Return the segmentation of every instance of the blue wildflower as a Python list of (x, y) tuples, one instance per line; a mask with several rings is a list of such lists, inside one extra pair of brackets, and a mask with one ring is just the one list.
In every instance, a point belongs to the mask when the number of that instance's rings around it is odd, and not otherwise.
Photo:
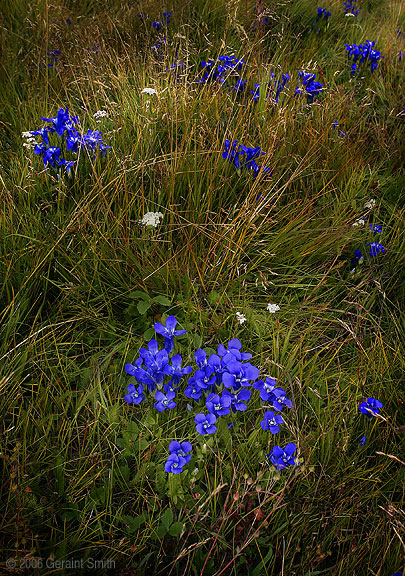
[(270, 377), (266, 377), (266, 381), (259, 380), (254, 383), (254, 389), (259, 390), (260, 394), (260, 399), (267, 403), (271, 398), (273, 393), (276, 388), (276, 380)]
[(183, 376), (189, 374), (193, 370), (191, 366), (187, 366), (181, 369), (182, 357), (178, 354), (171, 357), (171, 365), (167, 364), (164, 369), (165, 374), (171, 376), (171, 380), (174, 385), (179, 384)]
[(363, 436), (360, 440), (360, 445), (363, 446), (365, 445), (366, 441), (366, 436)]
[(203, 389), (196, 383), (194, 378), (193, 377), (188, 380), (188, 385), (186, 389), (184, 391), (185, 396), (191, 399), (197, 400), (198, 401), (201, 397)]
[(206, 406), (209, 412), (217, 417), (222, 415), (226, 415), (230, 413), (231, 399), (228, 395), (222, 395), (222, 397), (217, 394), (212, 393), (207, 396), (206, 402)]
[(290, 465), (296, 465), (295, 459), (292, 455), (295, 451), (297, 447), (294, 443), (288, 443), (284, 450), (279, 446), (273, 447), (272, 453), (268, 454), (267, 456), (275, 467), (280, 470), (285, 468)]
[(245, 388), (241, 388), (240, 390), (235, 393), (231, 393), (231, 391), (225, 388), (222, 394), (224, 396), (229, 396), (231, 400), (231, 408), (233, 412), (240, 411), (245, 411), (247, 408), (247, 403), (250, 399), (251, 395), (251, 391)]
[(258, 368), (248, 363), (243, 364), (237, 361), (234, 361), (227, 364), (228, 372), (223, 372), (222, 379), (223, 383), (226, 388), (233, 388), (235, 392), (241, 387), (249, 387), (258, 377), (260, 372)]
[(370, 256), (377, 256), (380, 252), (380, 250), (382, 254), (385, 254), (387, 252), (381, 243), (374, 243), (376, 242), (372, 243), (366, 244), (366, 246), (370, 246)]
[(170, 392), (170, 391), (165, 394), (161, 391), (158, 390), (155, 395), (155, 400), (157, 400), (154, 406), (157, 410), (161, 412), (167, 409), (172, 409), (177, 405), (174, 401), (175, 396), (175, 392)]
[(282, 411), (284, 405), (288, 408), (292, 408), (292, 401), (286, 397), (286, 391), (280, 388), (276, 388), (272, 393), (270, 398), (268, 401), (276, 411)]
[(212, 434), (218, 430), (214, 424), (216, 423), (217, 419), (215, 415), (211, 413), (209, 413), (206, 415), (202, 413), (198, 413), (195, 417), (196, 428), (197, 432), (201, 435)]
[(374, 398), (368, 398), (367, 400), (362, 402), (359, 407), (359, 411), (364, 414), (369, 418), (371, 418), (377, 414), (379, 413), (379, 411), (383, 406), (383, 404), (378, 400)]
[(295, 90), (295, 95), (304, 93), (306, 94), (308, 103), (313, 103), (314, 97), (321, 93), (324, 85), (320, 83), (315, 80), (317, 74), (313, 73), (304, 73), (303, 71), (299, 71), (299, 77), (303, 86), (297, 86)]
[(166, 472), (171, 473), (175, 473), (177, 474), (182, 472), (183, 470), (183, 466), (187, 463), (184, 457), (180, 456), (179, 456), (175, 453), (171, 453), (173, 454), (170, 454), (165, 464), (164, 468)]
[(350, 268), (351, 266), (351, 271), (354, 272), (356, 267), (358, 264), (362, 264), (364, 260), (364, 258), (360, 250), (357, 249), (356, 248), (354, 257), (351, 260)]
[(143, 391), (144, 389), (142, 385), (136, 386), (132, 384), (130, 384), (127, 388), (128, 394), (126, 394), (124, 398), (126, 402), (135, 404), (137, 405), (141, 403), (145, 398)]
[(171, 454), (175, 454), (179, 457), (184, 458), (186, 464), (191, 460), (191, 455), (187, 453), (192, 452), (192, 447), (191, 443), (187, 441), (181, 442), (176, 441), (172, 441), (169, 445), (169, 451)]
[(358, 1), (356, 0), (348, 0), (350, 1), (345, 1), (343, 2), (344, 10), (345, 15), (351, 14), (356, 17), (358, 16), (359, 10), (355, 7), (358, 5), (354, 3)]
[(324, 18), (325, 22), (329, 21), (328, 20), (331, 16), (331, 12), (327, 11), (327, 10), (320, 7), (318, 7), (317, 10), (317, 14), (316, 21), (320, 20), (320, 19)]
[(284, 423), (283, 419), (280, 415), (276, 415), (271, 411), (267, 411), (264, 413), (264, 417), (260, 424), (262, 429), (266, 431), (266, 430), (270, 430), (271, 434), (275, 434), (279, 432), (279, 425)]
[(266, 153), (261, 152), (261, 147), (252, 148), (241, 145), (237, 146), (237, 139), (231, 143), (227, 138), (224, 144), (226, 150), (222, 153), (222, 157), (231, 161), (235, 165), (236, 169), (243, 169), (252, 170), (254, 178), (256, 177), (262, 168), (263, 176), (271, 175), (269, 167), (263, 168), (258, 166), (255, 160)]
[(382, 231), (382, 225), (376, 225), (370, 224), (369, 226), (371, 230), (374, 234), (383, 232)]
[(351, 67), (352, 72), (351, 73), (353, 77), (359, 65), (368, 60), (370, 63), (372, 73), (375, 70), (381, 57), (381, 52), (374, 49), (375, 41), (366, 40), (365, 43), (357, 45), (357, 44), (349, 45), (351, 44), (346, 44), (345, 46), (348, 53), (348, 57), (353, 59), (353, 63)]
[(165, 347), (168, 353), (172, 352), (174, 345), (174, 336), (180, 336), (186, 333), (188, 330), (175, 330), (178, 320), (173, 316), (169, 316), (166, 320), (166, 326), (161, 323), (155, 323), (154, 328), (156, 332), (164, 337)]

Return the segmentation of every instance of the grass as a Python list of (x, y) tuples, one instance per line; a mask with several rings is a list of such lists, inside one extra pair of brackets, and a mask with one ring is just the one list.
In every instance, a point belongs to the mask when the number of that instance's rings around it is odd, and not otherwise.
[[(404, 50), (401, 2), (361, 1), (359, 19), (344, 17), (341, 1), (329, 0), (322, 6), (333, 12), (328, 27), (317, 34), (311, 29), (316, 10), (310, 0), (269, 2), (266, 13), (272, 25), (254, 24), (254, 2), (220, 1), (173, 2), (161, 60), (156, 60), (150, 47), (158, 41), (151, 22), (162, 17), (159, 2), (121, 2), (22, 0), (2, 2), (1, 72), (0, 349), (2, 508), (0, 527), (3, 571), (13, 573), (7, 558), (44, 573), (69, 573), (68, 559), (114, 563), (116, 574), (204, 574), (384, 576), (403, 570), (403, 413), (401, 335), (402, 266), (401, 193), (404, 187), (400, 49)], [(276, 440), (260, 429), (263, 408), (256, 394), (229, 431), (224, 418), (215, 436), (199, 437), (183, 394), (174, 410), (157, 414), (151, 403), (136, 407), (123, 402), (129, 380), (123, 367), (152, 336), (151, 326), (164, 315), (174, 314), (189, 332), (177, 341), (177, 349), (190, 364), (197, 346), (215, 351), (218, 344), (238, 337), (262, 373), (276, 378), (294, 403)], [(79, 116), (86, 129), (100, 129), (110, 149), (105, 161), (80, 158), (74, 178), (54, 180), (45, 173), (40, 158), (22, 146), (21, 132), (41, 127), (40, 116), (54, 116), (61, 106)], [(213, 83), (197, 84), (202, 60), (234, 53), (245, 59), (243, 76), (249, 86), (239, 97)], [(254, 179), (222, 158), (225, 139), (263, 148), (261, 163), (274, 170), (270, 180)], [(373, 39), (384, 57), (373, 74), (364, 69), (351, 80), (345, 45)], [(283, 71), (292, 76), (283, 105), (273, 106), (262, 98), (254, 105), (247, 90)], [(193, 459), (181, 475), (167, 475), (163, 468), (171, 439), (192, 441)], [(264, 460), (272, 446), (293, 441), (298, 445), (299, 465), (279, 473)], [(326, 89), (312, 105), (293, 93), (299, 70), (314, 71)], [(366, 259), (351, 275), (350, 262), (356, 248), (368, 254), (367, 242), (382, 241), (387, 254)], [(380, 416), (369, 420), (358, 412), (358, 404), (366, 397), (378, 398), (385, 404)], [(138, 222), (149, 211), (165, 213), (160, 227), (146, 230)], [(177, 60), (185, 63), (178, 82), (166, 67)], [(61, 50), (57, 66), (47, 67), (47, 51)], [(373, 236), (367, 226), (372, 222), (383, 226), (382, 236)], [(92, 116), (97, 109), (110, 115), (97, 124)], [(348, 138), (341, 138), (331, 126), (336, 119)], [(369, 216), (365, 227), (351, 226), (363, 214)], [(281, 305), (274, 316), (265, 310), (269, 302)], [(144, 86), (156, 88), (157, 96), (141, 95)], [(246, 314), (246, 324), (237, 323), (236, 311)], [(373, 197), (375, 208), (362, 208)], [(100, 573), (112, 573), (106, 563)]]

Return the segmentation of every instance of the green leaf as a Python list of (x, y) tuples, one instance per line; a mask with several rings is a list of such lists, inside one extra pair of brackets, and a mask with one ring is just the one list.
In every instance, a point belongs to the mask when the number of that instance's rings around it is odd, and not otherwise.
[(131, 420), (130, 420), (127, 425), (126, 430), (127, 433), (131, 435), (138, 435), (139, 431), (139, 429), (135, 421)]
[(123, 519), (123, 521), (127, 526), (129, 533), (133, 533), (137, 531), (140, 527), (140, 526), (144, 524), (146, 520), (146, 512), (141, 515), (136, 517), (132, 517), (128, 515), (124, 515), (122, 519)]
[(151, 307), (151, 303), (150, 301), (146, 301), (142, 300), (138, 302), (137, 306), (138, 312), (142, 315), (146, 314), (146, 313), (149, 309)]
[(125, 482), (128, 482), (130, 477), (130, 469), (128, 465), (126, 464), (124, 464), (120, 466), (119, 469), (123, 478)]
[(156, 302), (162, 305), (167, 307), (171, 306), (171, 302), (167, 297), (163, 296), (157, 296), (153, 298), (153, 302)]
[(167, 527), (167, 530), (173, 522), (173, 512), (171, 508), (167, 508), (163, 514), (162, 515), (160, 519), (161, 524), (162, 524)]
[(169, 534), (175, 537), (178, 537), (181, 533), (183, 529), (183, 523), (181, 522), (176, 522), (171, 525), (169, 530)]
[(148, 341), (155, 337), (155, 332), (154, 328), (148, 328), (144, 333), (144, 338), (147, 342)]
[(227, 451), (229, 451), (231, 447), (231, 435), (226, 420), (222, 418), (221, 417), (217, 423), (218, 436), (224, 443), (226, 452)]
[(255, 567), (251, 574), (251, 576), (261, 576), (263, 573), (263, 567), (266, 568), (266, 565), (272, 557), (273, 555), (273, 549), (271, 546), (268, 552), (261, 562)]
[(151, 302), (151, 298), (150, 297), (146, 292), (140, 291), (134, 291), (129, 294), (129, 298), (138, 299), (140, 299)]

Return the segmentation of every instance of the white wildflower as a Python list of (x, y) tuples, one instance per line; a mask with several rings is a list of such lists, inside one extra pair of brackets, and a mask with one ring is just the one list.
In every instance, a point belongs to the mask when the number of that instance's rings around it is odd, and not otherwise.
[(21, 138), (22, 137), (25, 141), (24, 143), (23, 141), (23, 146), (28, 148), (29, 149), (33, 149), (37, 143), (36, 140), (35, 136), (30, 133), (32, 132), (22, 132)]
[(236, 316), (239, 323), (242, 324), (247, 320), (244, 314), (240, 313), (241, 312), (236, 312)]
[(160, 224), (160, 220), (164, 217), (163, 213), (159, 212), (153, 213), (155, 212), (149, 212), (144, 215), (143, 219), (139, 220), (139, 224), (140, 223), (146, 226), (151, 226), (156, 227)]
[(141, 91), (142, 94), (153, 95), (157, 94), (157, 91), (155, 89), (146, 87)]
[(366, 225), (365, 224), (365, 219), (361, 218), (359, 219), (352, 224), (353, 227), (362, 226)]
[(93, 116), (96, 120), (97, 123), (100, 123), (101, 119), (104, 118), (108, 118), (108, 112), (103, 110), (97, 110), (93, 115)]
[(280, 310), (280, 308), (277, 304), (273, 304), (269, 303), (266, 308), (269, 312), (273, 314), (278, 311)]
[(365, 203), (364, 208), (365, 209), (372, 209), (374, 208), (376, 204), (376, 200), (374, 199), (370, 199), (369, 201)]

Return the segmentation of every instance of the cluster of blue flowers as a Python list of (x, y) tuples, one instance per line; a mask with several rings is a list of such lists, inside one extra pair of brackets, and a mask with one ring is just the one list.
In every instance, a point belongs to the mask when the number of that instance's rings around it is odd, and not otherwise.
[(256, 177), (262, 169), (262, 177), (266, 178), (271, 176), (272, 172), (269, 167), (259, 167), (255, 160), (266, 153), (261, 152), (261, 147), (251, 148), (241, 145), (237, 146), (238, 141), (236, 140), (231, 143), (227, 138), (225, 141), (225, 150), (222, 154), (223, 159), (227, 159), (233, 163), (237, 170), (241, 169), (252, 170), (253, 176)]
[(371, 418), (376, 415), (379, 414), (379, 409), (383, 408), (383, 404), (378, 400), (374, 398), (368, 398), (367, 400), (362, 402), (359, 406), (359, 411), (364, 414), (369, 418)]
[(323, 18), (326, 23), (331, 16), (332, 15), (331, 12), (327, 11), (327, 10), (320, 7), (318, 7), (317, 10), (317, 14), (316, 21), (320, 20)]
[(311, 104), (316, 96), (323, 90), (324, 85), (314, 79), (316, 79), (316, 73), (306, 73), (300, 70), (299, 77), (302, 83), (302, 86), (297, 86), (295, 90), (295, 94), (306, 94), (308, 103)]
[[(89, 130), (85, 133), (81, 133), (75, 128), (79, 123), (78, 117), (70, 116), (67, 107), (64, 111), (62, 107), (58, 112), (56, 117), (52, 118), (47, 118), (41, 117), (41, 119), (51, 124), (50, 125), (31, 132), (32, 136), (41, 136), (42, 142), (36, 144), (34, 151), (38, 155), (40, 155), (46, 168), (50, 166), (55, 169), (62, 167), (69, 173), (70, 169), (74, 164), (74, 160), (67, 160), (62, 156), (62, 152), (69, 152), (73, 155), (77, 155), (80, 149), (85, 149), (94, 160), (98, 149), (103, 156), (110, 147), (103, 144), (101, 132), (97, 130), (93, 131)], [(56, 146), (51, 145), (50, 138), (56, 140)]]
[(353, 59), (353, 63), (351, 66), (351, 75), (353, 76), (358, 68), (360, 64), (368, 60), (371, 66), (371, 73), (375, 70), (381, 57), (381, 52), (374, 49), (375, 41), (366, 40), (366, 42), (358, 45), (356, 44), (351, 45), (346, 43), (345, 47), (348, 52), (348, 57)]
[[(251, 353), (242, 352), (242, 343), (237, 339), (232, 339), (226, 347), (220, 343), (216, 353), (209, 355), (201, 348), (195, 351), (194, 357), (197, 367), (194, 372), (188, 379), (184, 394), (188, 398), (200, 403), (204, 394), (206, 412), (200, 410), (194, 415), (195, 429), (202, 437), (217, 432), (217, 420), (222, 416), (246, 410), (251, 397), (251, 387), (259, 391), (261, 400), (271, 406), (278, 413), (285, 407), (291, 408), (292, 402), (286, 396), (285, 390), (278, 388), (275, 380), (267, 377), (265, 381), (259, 379), (259, 368), (248, 362), (252, 357)], [(154, 324), (155, 331), (164, 338), (164, 348), (160, 350), (156, 339), (152, 339), (145, 348), (139, 349), (139, 358), (132, 364), (125, 364), (125, 371), (135, 378), (137, 385), (130, 383), (124, 400), (130, 404), (140, 405), (145, 399), (144, 390), (154, 394), (154, 408), (160, 412), (173, 409), (176, 405), (176, 395), (179, 390), (182, 379), (194, 370), (191, 366), (182, 367), (182, 357), (178, 354), (169, 357), (173, 350), (175, 337), (185, 334), (187, 330), (176, 330), (177, 320), (174, 316), (169, 316), (164, 324), (158, 322)], [(173, 441), (169, 447), (170, 454), (165, 465), (166, 473), (180, 473), (191, 458), (192, 445), (187, 441), (181, 442)], [(295, 444), (290, 443), (283, 449), (276, 445), (267, 457), (279, 470), (296, 463), (292, 455), (296, 448)], [(284, 422), (282, 417), (266, 410), (261, 426), (263, 430), (269, 430), (274, 434), (278, 433), (280, 425)], [(188, 410), (193, 411), (192, 407), (188, 404)], [(165, 377), (171, 378), (165, 383)]]
[(165, 22), (161, 21), (153, 21), (152, 25), (158, 33), (162, 28), (164, 25), (168, 26), (170, 21), (170, 17), (172, 14), (172, 12), (163, 12), (163, 18)]
[[(220, 84), (228, 86), (228, 88), (232, 89), (238, 92), (242, 91), (246, 83), (246, 82), (240, 79), (238, 74), (242, 67), (244, 62), (243, 58), (239, 59), (234, 55), (231, 56), (223, 55), (218, 57), (218, 64), (215, 60), (211, 59), (207, 61), (202, 61), (201, 65), (204, 70), (204, 74), (202, 78), (198, 79), (196, 83), (204, 84), (210, 80), (217, 80)], [(236, 83), (232, 85), (227, 82), (227, 78), (237, 76)]]
[[(287, 73), (282, 75), (281, 79), (275, 79), (274, 84), (271, 82), (269, 82), (266, 87), (265, 100), (269, 99), (274, 103), (278, 103), (279, 99), (281, 93), (287, 85), (290, 79), (290, 75)], [(260, 99), (260, 91), (261, 85), (256, 83), (255, 85), (255, 89), (250, 91), (253, 96), (253, 101), (256, 102)], [(271, 78), (274, 79), (274, 73), (271, 73)]]
[[(372, 257), (375, 257), (381, 253), (386, 255), (386, 251), (382, 243), (376, 242), (372, 242), (365, 245), (370, 247), (370, 251), (369, 255)], [(350, 269), (351, 267), (351, 272), (355, 272), (356, 266), (363, 263), (364, 259), (362, 252), (358, 249), (355, 249), (355, 254), (351, 260)], [(369, 226), (370, 231), (373, 232), (373, 235), (380, 234), (382, 233), (382, 225), (374, 224), (370, 223)], [(360, 221), (364, 224), (367, 220), (367, 216), (363, 216)]]
[(356, 17), (358, 16), (359, 10), (358, 8), (357, 10), (357, 0), (349, 0), (343, 2), (344, 11), (345, 15), (350, 14), (351, 14)]
[(347, 133), (339, 129), (339, 124), (336, 120), (334, 123), (333, 121), (332, 128), (335, 129), (333, 130), (338, 129), (338, 136), (342, 138), (346, 138), (347, 137)]
[(188, 453), (192, 451), (192, 446), (190, 442), (186, 441), (183, 442), (173, 441), (169, 444), (169, 452), (170, 454), (166, 462), (164, 467), (166, 472), (178, 474), (182, 472), (184, 465), (188, 463), (191, 459), (191, 454)]

